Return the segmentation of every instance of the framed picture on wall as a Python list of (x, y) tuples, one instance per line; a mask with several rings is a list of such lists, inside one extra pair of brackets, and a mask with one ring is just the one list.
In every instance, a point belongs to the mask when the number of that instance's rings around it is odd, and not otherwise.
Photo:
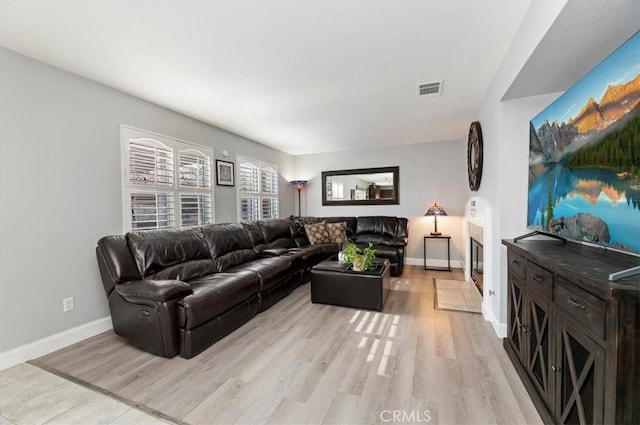
[(235, 184), (234, 175), (235, 177), (234, 168), (234, 164), (235, 163), (221, 160), (216, 160), (216, 184), (222, 186), (234, 186)]

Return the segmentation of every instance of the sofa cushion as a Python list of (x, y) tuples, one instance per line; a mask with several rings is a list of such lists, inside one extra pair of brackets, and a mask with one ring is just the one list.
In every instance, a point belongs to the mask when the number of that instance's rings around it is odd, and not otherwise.
[(396, 237), (398, 228), (398, 219), (395, 217), (373, 216), (358, 217), (355, 235), (368, 234), (375, 234), (392, 237)]
[(210, 254), (213, 259), (216, 270), (220, 272), (235, 266), (255, 259), (257, 255), (254, 249), (249, 235), (242, 224), (235, 223), (233, 224), (225, 223), (227, 224), (214, 224), (202, 227), (202, 232), (209, 248)]
[(271, 219), (273, 220), (259, 221), (258, 223), (261, 229), (268, 247), (273, 248), (271, 247), (292, 248), (297, 246), (293, 238), (292, 231), (288, 220), (284, 219)]
[(281, 257), (273, 257), (257, 259), (247, 263), (241, 264), (233, 268), (228, 270), (231, 273), (238, 271), (246, 271), (248, 270), (254, 272), (259, 276), (260, 284), (259, 290), (262, 291), (270, 288), (288, 278), (292, 270), (292, 259), (287, 257), (279, 256)]
[(178, 327), (185, 329), (192, 329), (218, 316), (242, 302), (257, 294), (260, 285), (257, 273), (250, 271), (237, 271), (233, 273), (217, 273), (195, 279), (188, 282), (193, 290), (193, 294), (188, 295), (178, 302)]
[(407, 239), (408, 237), (408, 219), (406, 218), (398, 218), (398, 224), (397, 237)]
[(316, 245), (323, 244), (331, 242), (331, 236), (328, 231), (324, 222), (313, 224), (308, 224), (304, 226), (307, 237), (311, 245)]
[(268, 246), (258, 222), (243, 222), (241, 223), (248, 235), (251, 241), (253, 247), (256, 252), (260, 252)]
[(177, 279), (185, 281), (212, 273), (216, 271), (206, 243), (202, 234), (198, 228), (191, 228), (187, 229), (173, 229), (132, 232), (126, 235), (127, 241), (135, 260), (140, 273), (143, 278), (163, 280)]

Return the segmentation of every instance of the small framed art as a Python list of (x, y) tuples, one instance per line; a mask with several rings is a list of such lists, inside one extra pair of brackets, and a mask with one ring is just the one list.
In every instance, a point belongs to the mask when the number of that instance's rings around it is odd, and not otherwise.
[(234, 168), (234, 164), (235, 163), (221, 160), (216, 160), (216, 181), (217, 185), (226, 186), (234, 186), (235, 182), (234, 175), (235, 177)]

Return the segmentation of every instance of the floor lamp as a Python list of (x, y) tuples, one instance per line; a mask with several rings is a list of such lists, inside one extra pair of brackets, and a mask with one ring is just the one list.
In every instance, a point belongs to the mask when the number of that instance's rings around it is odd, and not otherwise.
[(298, 216), (301, 216), (301, 190), (307, 185), (308, 181), (306, 180), (293, 180), (295, 181), (290, 181), (290, 185), (292, 186), (297, 190), (298, 194)]

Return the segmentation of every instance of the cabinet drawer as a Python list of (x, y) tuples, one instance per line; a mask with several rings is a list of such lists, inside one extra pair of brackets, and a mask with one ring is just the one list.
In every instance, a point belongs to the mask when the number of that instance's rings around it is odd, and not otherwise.
[(535, 292), (550, 300), (553, 295), (553, 274), (549, 271), (527, 260), (526, 263), (526, 282), (529, 288)]
[(521, 256), (514, 253), (508, 250), (508, 270), (512, 272), (522, 279), (526, 278), (525, 277), (525, 259)]
[(575, 286), (562, 278), (558, 278), (555, 290), (555, 303), (565, 310), (572, 317), (585, 326), (587, 331), (591, 332), (598, 338), (604, 339), (605, 335), (605, 325), (606, 303), (601, 299), (582, 289)]

